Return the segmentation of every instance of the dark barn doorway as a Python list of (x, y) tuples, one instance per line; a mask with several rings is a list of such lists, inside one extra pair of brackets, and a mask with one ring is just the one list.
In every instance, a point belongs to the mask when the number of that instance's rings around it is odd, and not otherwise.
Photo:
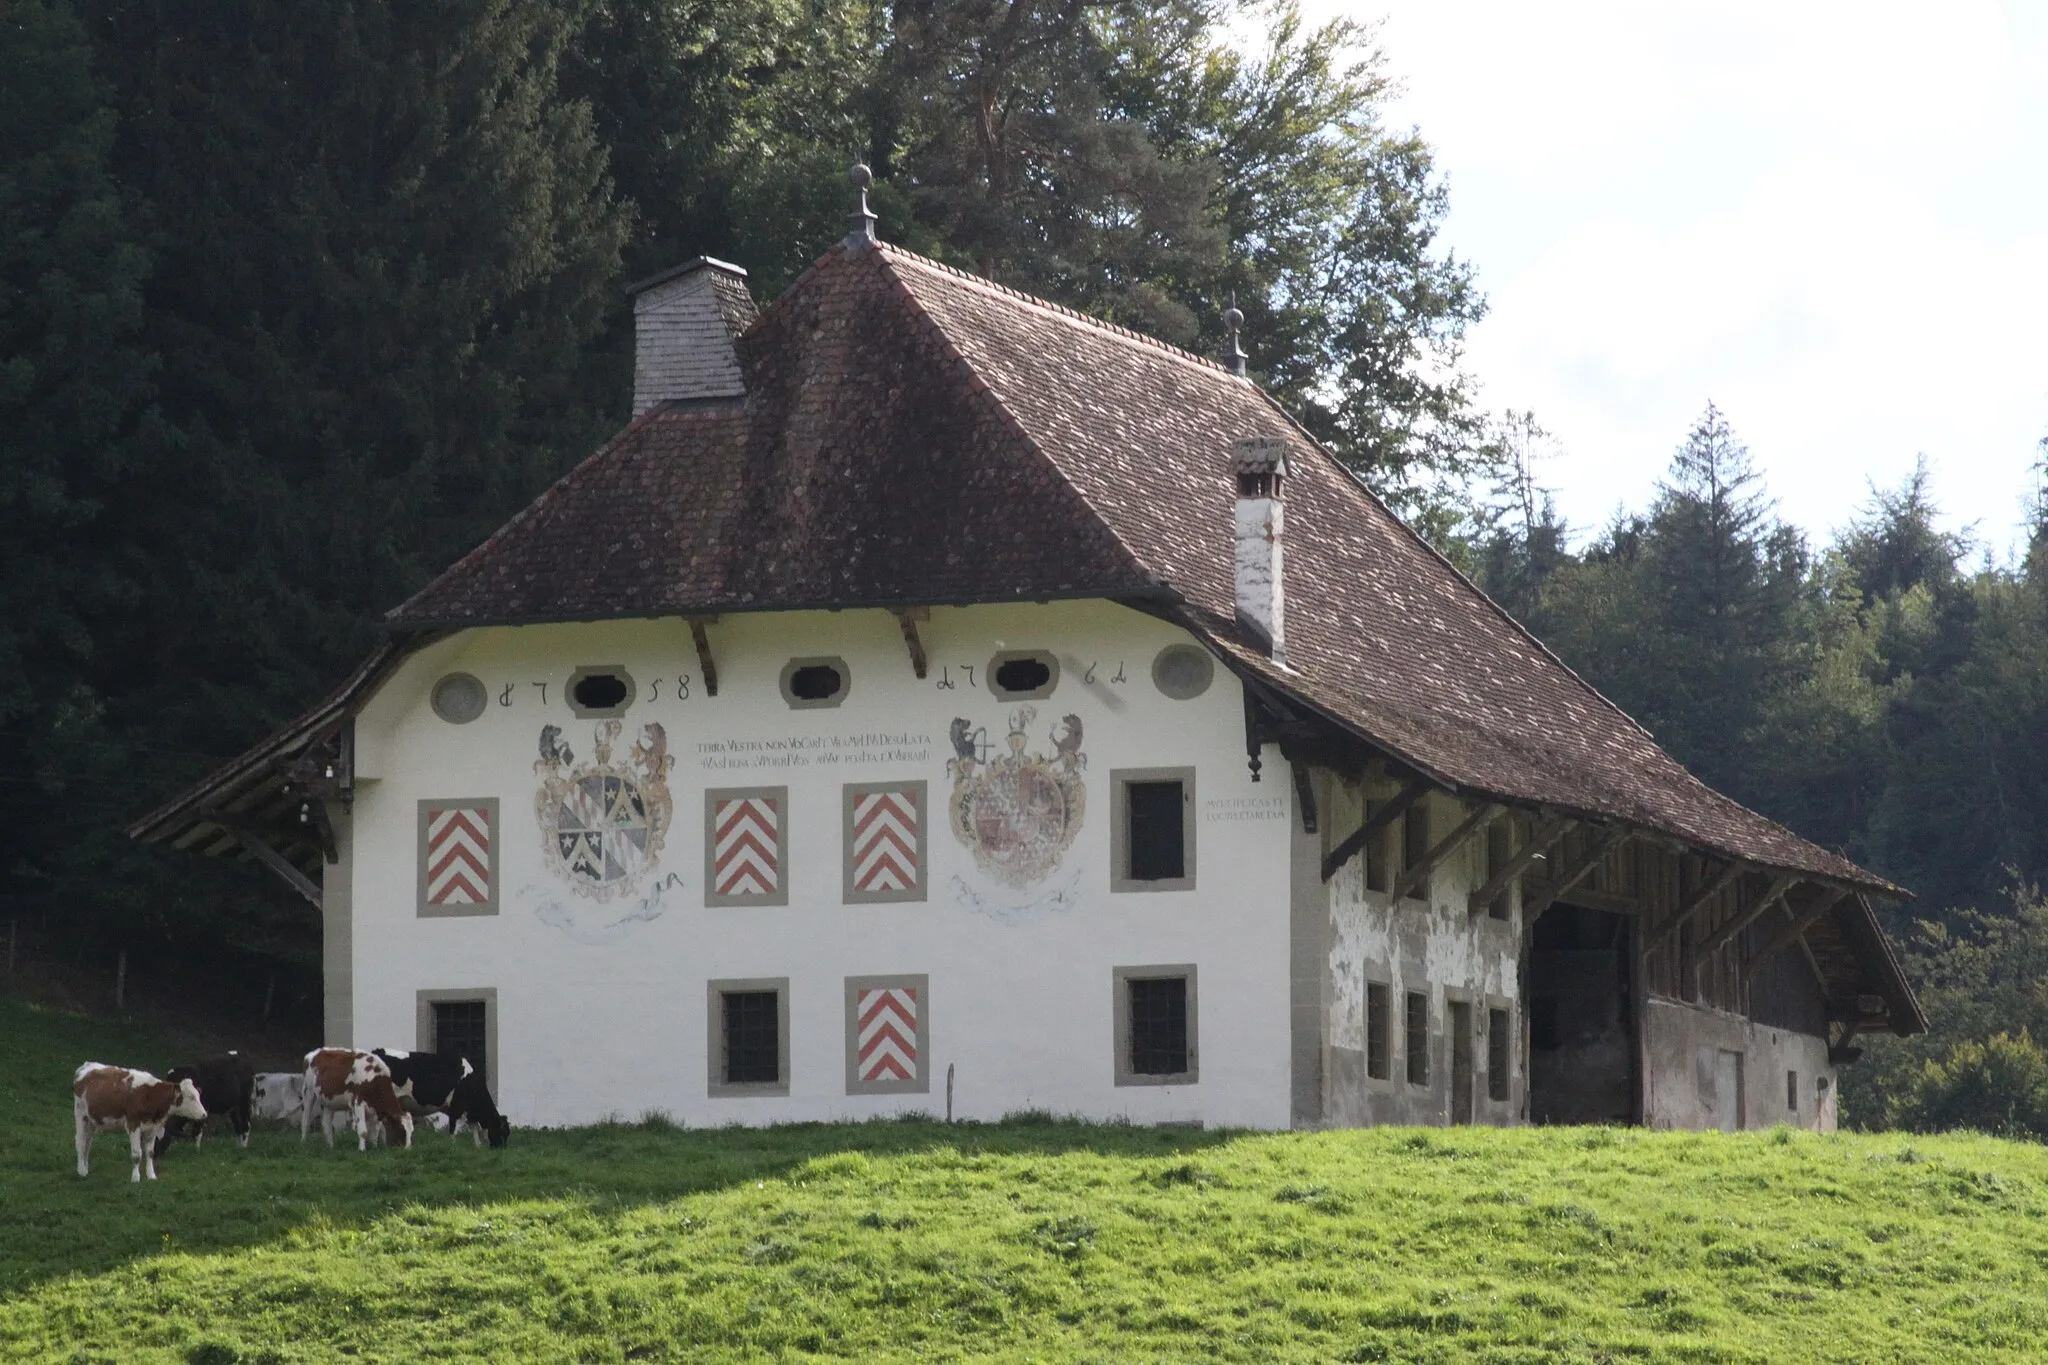
[(1537, 920), (1532, 931), (1529, 984), (1529, 1117), (1536, 1124), (1625, 1124), (1637, 1122), (1635, 1026), (1630, 973), (1633, 922), (1627, 916), (1556, 903)]

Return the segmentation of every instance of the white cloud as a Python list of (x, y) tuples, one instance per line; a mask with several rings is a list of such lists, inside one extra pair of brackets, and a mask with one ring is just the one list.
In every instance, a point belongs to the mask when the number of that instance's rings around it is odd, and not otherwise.
[(1677, 442), (1711, 396), (1755, 452), (1787, 515), (1817, 533), (1842, 523), (1868, 480), (1894, 484), (1923, 450), (1934, 460), (1937, 494), (1957, 522), (1976, 522), (1993, 544), (2010, 545), (2037, 440), (2048, 428), (2048, 185), (2038, 166), (2048, 135), (2048, 13), (2015, 3), (1550, 5), (1393, 0), (1382, 35), (1391, 70), (1407, 88), (1398, 115), (1419, 125), (1452, 182), (1451, 245), (1476, 264), (1494, 311), (1471, 336), (1470, 359), (1493, 405), (1534, 409), (1567, 452), (1551, 469), (1566, 514), (1583, 527), (1603, 521), (1619, 501), (1641, 506)]

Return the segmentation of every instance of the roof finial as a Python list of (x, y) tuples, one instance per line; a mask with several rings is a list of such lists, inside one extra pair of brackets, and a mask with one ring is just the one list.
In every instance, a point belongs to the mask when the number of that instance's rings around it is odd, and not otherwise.
[(1227, 335), (1227, 346), (1221, 357), (1223, 365), (1238, 378), (1245, 378), (1247, 374), (1246, 364), (1248, 357), (1239, 344), (1239, 334), (1244, 322), (1244, 315), (1237, 306), (1234, 290), (1229, 308), (1224, 312), (1223, 321)]
[(867, 192), (873, 182), (873, 173), (867, 165), (856, 162), (849, 171), (849, 180), (855, 188), (857, 201), (856, 208), (849, 220), (850, 229), (845, 242), (851, 247), (876, 244), (878, 239), (875, 232), (877, 217), (868, 207)]

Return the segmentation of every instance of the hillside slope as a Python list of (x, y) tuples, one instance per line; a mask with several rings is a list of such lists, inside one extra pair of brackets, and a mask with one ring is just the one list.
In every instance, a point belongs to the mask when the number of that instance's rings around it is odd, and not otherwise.
[(2048, 1152), (1983, 1138), (1674, 1135), (1604, 1130), (1386, 1130), (1295, 1135), (1206, 1133), (1023, 1122), (981, 1127), (922, 1122), (683, 1132), (657, 1122), (515, 1136), (498, 1152), (428, 1134), (412, 1152), (331, 1152), (271, 1128), (243, 1152), (226, 1140), (174, 1151), (156, 1185), (130, 1186), (121, 1143), (102, 1137), (90, 1180), (71, 1172), (67, 1075), (85, 1057), (163, 1067), (148, 1037), (0, 999), (0, 1357), (93, 1360), (541, 1359), (1488, 1360), (1814, 1361), (2039, 1359), (2048, 1337)]

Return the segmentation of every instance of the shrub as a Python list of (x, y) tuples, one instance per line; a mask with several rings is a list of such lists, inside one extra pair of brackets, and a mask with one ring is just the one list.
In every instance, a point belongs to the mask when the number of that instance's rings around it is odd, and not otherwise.
[(2048, 1138), (2048, 1057), (2024, 1029), (2016, 1036), (2001, 1032), (1982, 1042), (1967, 1040), (1953, 1045), (1945, 1059), (1927, 1061), (1912, 1080), (1899, 1108), (1902, 1125), (1923, 1133), (1963, 1127), (2004, 1136)]

